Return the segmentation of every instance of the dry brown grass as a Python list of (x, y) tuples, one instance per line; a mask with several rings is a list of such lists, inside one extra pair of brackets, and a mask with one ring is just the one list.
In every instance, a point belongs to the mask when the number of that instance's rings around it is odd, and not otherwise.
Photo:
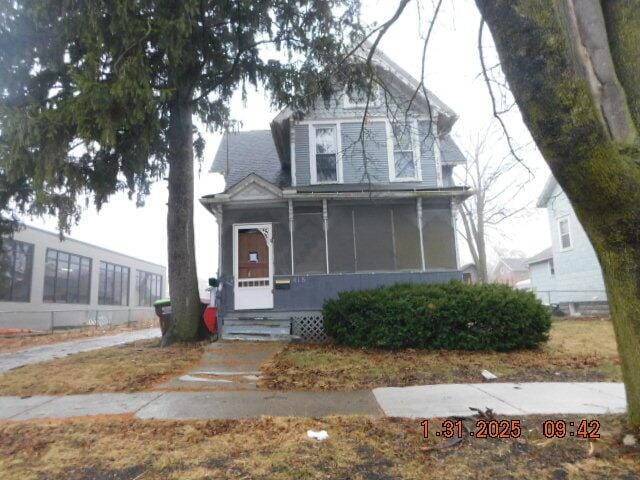
[(407, 350), (397, 351), (372, 351), (328, 345), (290, 345), (263, 366), (262, 386), (275, 389), (332, 389), (337, 390), (424, 384), (482, 382), (480, 371), (487, 369), (499, 376), (499, 381), (621, 381), (621, 375), (612, 326), (609, 320), (563, 320), (554, 322), (548, 344), (539, 350), (504, 353), (480, 353), (476, 352)]
[[(638, 479), (640, 470), (640, 448), (624, 447), (619, 443), (624, 429), (621, 416), (599, 417), (603, 425), (602, 438), (592, 443), (572, 437), (550, 440), (543, 438), (539, 430), (543, 419), (530, 417), (523, 421), (523, 437), (519, 439), (497, 440), (467, 439), (455, 447), (443, 449), (424, 449), (443, 444), (434, 434), (440, 423), (432, 420), (430, 439), (424, 440), (419, 420), (354, 417), (331, 417), (320, 420), (296, 418), (266, 418), (243, 421), (167, 422), (138, 421), (119, 417), (86, 420), (10, 422), (0, 423), (0, 468), (3, 480), (52, 479), (76, 480), (223, 479), (230, 478), (279, 480), (284, 479), (425, 479), (454, 478), (458, 479), (513, 478), (544, 480), (559, 479)], [(331, 438), (321, 443), (306, 438), (306, 429), (327, 429)]]
[(26, 396), (40, 394), (77, 394), (95, 392), (127, 392), (143, 390), (182, 372), (191, 367), (202, 357), (203, 345), (184, 345), (176, 344), (166, 348), (159, 348), (160, 339), (140, 341), (119, 346), (81, 353), (43, 363), (24, 366), (0, 375), (0, 392), (4, 395)]
[(127, 331), (158, 327), (157, 321), (148, 320), (133, 323), (129, 325), (123, 325), (108, 327), (88, 327), (76, 328), (68, 330), (58, 330), (51, 333), (27, 334), (20, 334), (0, 336), (0, 353), (11, 352), (30, 348), (45, 345), (105, 335), (112, 335)]

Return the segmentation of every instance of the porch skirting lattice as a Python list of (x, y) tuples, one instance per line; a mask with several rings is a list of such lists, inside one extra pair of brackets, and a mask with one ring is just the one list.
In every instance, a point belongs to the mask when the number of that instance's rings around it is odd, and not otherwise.
[(296, 314), (291, 316), (292, 328), (292, 334), (300, 337), (302, 341), (311, 342), (325, 342), (329, 340), (324, 329), (322, 313), (320, 312), (305, 312)]

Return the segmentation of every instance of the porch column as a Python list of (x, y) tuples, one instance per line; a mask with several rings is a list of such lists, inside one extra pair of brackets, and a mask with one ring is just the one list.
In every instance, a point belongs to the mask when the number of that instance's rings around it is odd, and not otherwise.
[(323, 221), (325, 241), (325, 246), (326, 268), (326, 273), (329, 274), (329, 257), (328, 234), (328, 213), (327, 200), (323, 198)]
[(417, 210), (417, 218), (419, 233), (420, 250), (421, 258), (421, 266), (423, 271), (426, 271), (425, 254), (424, 249), (422, 223), (423, 215), (422, 202), (422, 198), (418, 197), (416, 200)]
[(222, 257), (223, 239), (222, 241), (223, 233), (223, 210), (221, 205), (220, 208), (214, 211), (215, 217), (217, 221), (218, 227), (218, 268), (217, 277), (220, 282), (223, 273), (222, 270)]
[(294, 229), (293, 202), (290, 198), (288, 201), (289, 229), (290, 229), (290, 241), (291, 263), (291, 275), (294, 275)]

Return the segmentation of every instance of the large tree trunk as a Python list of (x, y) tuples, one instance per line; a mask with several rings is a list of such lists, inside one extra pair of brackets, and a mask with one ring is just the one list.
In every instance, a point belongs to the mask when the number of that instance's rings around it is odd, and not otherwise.
[(169, 175), (168, 186), (169, 192), (167, 222), (169, 283), (173, 319), (172, 328), (163, 340), (163, 344), (168, 344), (175, 340), (182, 341), (190, 341), (197, 338), (200, 312), (200, 302), (198, 290), (195, 251), (194, 224), (194, 181), (193, 170), (194, 164), (192, 110), (191, 102), (188, 95), (177, 93), (170, 105), (169, 151)]
[[(640, 18), (637, 8), (629, 8), (623, 16), (613, 17), (611, 11), (605, 11), (608, 31), (605, 30), (600, 2), (592, 0), (475, 0), (493, 35), (504, 72), (527, 125), (550, 168), (570, 200), (597, 253), (604, 274), (621, 361), (627, 396), (629, 420), (632, 426), (640, 427), (640, 153), (636, 126), (640, 124), (637, 76), (630, 75), (629, 70), (639, 70), (640, 42), (630, 40), (627, 35), (638, 37), (637, 29), (628, 24)], [(608, 9), (628, 7), (634, 2), (620, 1), (605, 2)], [(607, 41), (612, 41), (613, 59)], [(627, 42), (616, 41), (619, 36)]]

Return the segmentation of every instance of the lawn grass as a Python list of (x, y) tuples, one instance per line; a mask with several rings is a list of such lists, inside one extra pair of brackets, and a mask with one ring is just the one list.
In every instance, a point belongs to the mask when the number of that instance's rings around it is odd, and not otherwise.
[(22, 334), (4, 335), (0, 336), (0, 353), (4, 353), (28, 349), (33, 347), (94, 337), (98, 336), (113, 335), (128, 331), (157, 327), (159, 322), (152, 320), (147, 320), (115, 326), (104, 326), (96, 327), (92, 326), (76, 328), (65, 330), (57, 330), (53, 332), (32, 334)]
[(397, 351), (373, 351), (329, 345), (313, 345), (291, 344), (263, 366), (262, 386), (270, 389), (343, 390), (388, 386), (402, 386), (424, 384), (482, 382), (481, 371), (486, 369), (497, 375), (501, 381), (621, 381), (621, 373), (612, 326), (609, 320), (572, 320), (554, 320), (549, 341), (542, 349), (506, 353), (450, 351), (405, 350)]
[(10, 371), (0, 376), (0, 395), (12, 395), (25, 396), (41, 394), (57, 395), (99, 392), (127, 392), (143, 390), (184, 371), (200, 360), (203, 350), (202, 345), (186, 345), (176, 344), (166, 348), (159, 348), (160, 340), (153, 339), (87, 352), (80, 353), (47, 362), (24, 366)]
[[(624, 425), (622, 416), (601, 416), (602, 438), (592, 442), (571, 437), (560, 439), (545, 439), (540, 432), (543, 418), (529, 417), (523, 420), (523, 437), (517, 439), (483, 440), (466, 437), (456, 446), (443, 448), (445, 440), (434, 435), (441, 421), (430, 420), (431, 436), (424, 440), (420, 420), (358, 417), (331, 417), (320, 419), (264, 417), (256, 420), (191, 422), (142, 421), (119, 417), (54, 421), (0, 422), (0, 471), (4, 480), (52, 479), (76, 480), (223, 479), (231, 478), (280, 480), (287, 479), (429, 479), (452, 478), (460, 479), (511, 478), (538, 480), (624, 478), (630, 480), (640, 478), (640, 448), (621, 446)], [(326, 429), (330, 438), (324, 442), (307, 439), (307, 429)], [(467, 420), (466, 425), (473, 428), (475, 422)], [(567, 416), (566, 421), (580, 420)]]

